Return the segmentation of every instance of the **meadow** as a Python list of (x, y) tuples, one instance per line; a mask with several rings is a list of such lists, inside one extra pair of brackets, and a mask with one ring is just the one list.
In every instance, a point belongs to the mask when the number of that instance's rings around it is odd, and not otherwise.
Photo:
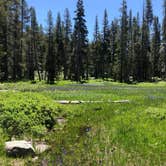
[[(133, 85), (122, 84), (118, 83), (99, 80), (91, 80), (84, 84), (78, 84), (74, 82), (64, 81), (57, 82), (55, 85), (47, 85), (43, 83), (20, 82), (16, 83), (6, 83), (0, 84), (0, 165), (39, 165), (44, 162), (51, 166), (54, 165), (77, 166), (96, 166), (100, 165), (105, 166), (166, 166), (166, 82), (150, 83), (141, 83)], [(11, 140), (13, 137), (18, 140), (22, 139), (46, 141), (51, 148), (42, 154), (39, 154), (37, 160), (33, 160), (31, 157), (23, 158), (11, 158), (6, 155), (3, 149), (5, 141)], [(62, 105), (57, 103), (58, 100), (81, 101), (88, 101), (87, 103)], [(60, 125), (57, 121), (58, 117), (66, 121)], [(120, 101), (127, 100), (130, 102), (119, 103), (113, 101)], [(89, 101), (99, 101), (97, 103)]]

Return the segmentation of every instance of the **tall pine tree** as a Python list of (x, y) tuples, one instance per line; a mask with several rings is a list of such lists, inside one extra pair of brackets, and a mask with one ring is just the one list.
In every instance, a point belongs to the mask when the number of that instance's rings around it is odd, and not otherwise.
[(128, 68), (128, 48), (127, 50), (128, 46), (128, 20), (127, 9), (127, 5), (126, 0), (123, 0), (122, 4), (121, 13), (122, 13), (121, 18), (121, 27), (120, 44), (120, 82), (128, 82), (129, 77)]
[(153, 29), (152, 44), (152, 69), (153, 77), (159, 77), (160, 75), (160, 65), (159, 61), (160, 57), (160, 48), (161, 40), (160, 27), (161, 27), (159, 23), (159, 19), (158, 17), (154, 17)]
[(87, 48), (88, 42), (87, 37), (88, 31), (86, 26), (85, 13), (84, 9), (83, 0), (78, 0), (77, 5), (77, 9), (75, 12), (76, 15), (74, 19), (75, 21), (73, 37), (74, 50), (74, 63), (75, 61), (74, 68), (74, 80), (80, 82), (86, 78), (86, 74), (85, 76), (86, 71), (87, 53)]
[(102, 51), (100, 57), (100, 75), (103, 79), (109, 76), (107, 75), (110, 75), (110, 66), (111, 62), (110, 53), (110, 30), (107, 11), (105, 8), (104, 15), (103, 24), (102, 39)]
[(101, 71), (100, 66), (101, 68), (101, 63), (100, 59), (101, 53), (101, 36), (99, 28), (98, 18), (96, 15), (95, 24), (93, 38), (92, 46), (91, 50), (92, 48), (92, 65), (91, 69), (93, 70), (92, 75), (92, 77), (93, 75), (96, 79), (100, 77)]
[(64, 78), (65, 80), (70, 78), (70, 67), (71, 59), (72, 47), (71, 43), (72, 35), (72, 26), (70, 16), (69, 10), (67, 9), (65, 10), (64, 21), (64, 52), (63, 63), (62, 61), (63, 68)]
[(50, 10), (48, 13), (48, 23), (47, 38), (48, 47), (47, 50), (46, 68), (47, 72), (47, 83), (52, 84), (54, 83), (55, 77), (55, 57), (54, 44), (54, 40), (53, 36), (54, 36), (53, 30), (54, 30), (53, 24), (53, 20), (52, 13)]

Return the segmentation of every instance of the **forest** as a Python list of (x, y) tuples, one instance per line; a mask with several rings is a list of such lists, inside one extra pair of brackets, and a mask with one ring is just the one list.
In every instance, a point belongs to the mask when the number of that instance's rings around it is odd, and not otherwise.
[(110, 11), (104, 10), (103, 24), (99, 25), (97, 15), (94, 21), (94, 32), (93, 39), (88, 39), (88, 30), (86, 25), (86, 21), (84, 5), (82, 0), (79, 0), (76, 7), (74, 20), (74, 24), (73, 26), (68, 8), (63, 14), (64, 19), (59, 12), (56, 19), (54, 21), (52, 11), (48, 11), (47, 22), (46, 28), (38, 24), (36, 13), (34, 7), (29, 7), (25, 0), (4, 0), (0, 2), (0, 79), (3, 83), (5, 81), (34, 80), (45, 80), (49, 83), (54, 83), (54, 81), (61, 79), (82, 82), (86, 81), (91, 77), (95, 78), (110, 79), (114, 81), (126, 82), (127, 83), (133, 82), (154, 81), (160, 79), (165, 79), (166, 75), (166, 1), (163, 0), (163, 18), (161, 19), (153, 14), (153, 8), (151, 0), (146, 0), (143, 6), (142, 13), (137, 13), (137, 15), (133, 17), (132, 10), (128, 10), (126, 1), (122, 0), (122, 6), (120, 7), (121, 17), (111, 21), (107, 18)]
[[(43, 1), (40, 2), (46, 15), (46, 24), (41, 25), (37, 8), (32, 7), (29, 0), (0, 0), (0, 166), (166, 166), (166, 43), (166, 0), (161, 0), (162, 15), (158, 16), (154, 14), (157, 8), (153, 0), (145, 0), (141, 7), (142, 12), (137, 12), (129, 8), (130, 1), (122, 0), (119, 12), (120, 16), (110, 20), (111, 11), (104, 9), (102, 22), (101, 26), (99, 14), (92, 23), (94, 27), (92, 38), (90, 29), (87, 19), (92, 16), (86, 14), (88, 0), (76, 0), (74, 4), (75, 12), (70, 14), (71, 7), (64, 5), (64, 13), (57, 13), (57, 17), (53, 17), (56, 13), (50, 10), (47, 12)], [(47, 0), (51, 8), (51, 3), (55, 3), (55, 9), (59, 9), (56, 4), (62, 1)], [(106, 6), (107, 0), (101, 2)], [(40, 0), (32, 1), (38, 4)], [(115, 1), (108, 2), (115, 5)]]

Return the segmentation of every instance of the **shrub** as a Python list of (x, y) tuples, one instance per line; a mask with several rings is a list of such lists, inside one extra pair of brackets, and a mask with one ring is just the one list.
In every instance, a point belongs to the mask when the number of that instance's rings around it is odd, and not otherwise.
[(58, 110), (57, 105), (51, 99), (47, 98), (44, 96), (37, 93), (22, 93), (18, 92), (16, 93), (8, 92), (6, 93), (2, 93), (0, 97), (0, 124), (4, 131), (10, 136), (16, 135), (18, 136), (28, 132), (34, 132), (34, 126), (42, 126), (42, 131), (44, 130), (43, 128), (51, 130), (55, 124), (56, 118), (58, 114)]

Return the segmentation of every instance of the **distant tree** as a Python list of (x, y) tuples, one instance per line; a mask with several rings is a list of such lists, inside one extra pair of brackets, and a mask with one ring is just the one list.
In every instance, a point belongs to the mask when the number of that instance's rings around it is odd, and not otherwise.
[(116, 19), (112, 21), (111, 28), (111, 34), (110, 32), (111, 38), (110, 44), (111, 46), (111, 74), (112, 78), (116, 81), (120, 79), (119, 77), (120, 69), (120, 43), (119, 45), (120, 41), (120, 30), (119, 21)]
[(133, 53), (134, 49), (133, 34), (133, 23), (132, 12), (130, 9), (129, 16), (129, 20), (128, 29), (129, 27), (128, 32), (128, 72), (129, 76), (133, 76), (133, 72), (135, 71), (133, 71), (134, 63), (134, 51)]
[(38, 46), (37, 44), (38, 39), (38, 35), (39, 31), (38, 26), (36, 15), (35, 9), (32, 6), (30, 11), (31, 13), (31, 53), (30, 62), (29, 77), (30, 80), (34, 80), (35, 78), (35, 70), (36, 70), (38, 74), (39, 80), (41, 80), (40, 71), (39, 73), (38, 57), (38, 51), (37, 53), (38, 49), (37, 50)]
[(162, 39), (161, 52), (163, 59), (162, 57), (162, 61), (164, 62), (163, 65), (164, 63), (163, 68), (164, 72), (161, 73), (165, 76), (162, 77), (166, 78), (166, 0), (164, 0), (163, 9), (163, 14), (164, 18), (163, 16), (162, 29)]
[(100, 77), (104, 79), (104, 78), (108, 77), (109, 74), (110, 76), (110, 66), (111, 62), (110, 51), (110, 30), (107, 11), (105, 8), (104, 15), (103, 23), (102, 38), (102, 51), (100, 55)]
[(133, 48), (134, 46), (133, 51), (133, 79), (138, 81), (141, 80), (142, 70), (142, 61), (141, 46), (141, 29), (139, 19), (139, 15), (137, 12), (137, 17), (134, 17), (133, 20), (133, 46), (134, 44)]
[(25, 58), (24, 56), (25, 61), (25, 65), (24, 78), (28, 80), (30, 79), (30, 74), (31, 76), (30, 72), (31, 73), (30, 69), (32, 64), (31, 63), (32, 53), (31, 38), (31, 28), (29, 24), (27, 27), (26, 25), (26, 30), (24, 36), (26, 40), (25, 41), (26, 48), (25, 49)]
[(21, 30), (20, 21), (20, 4), (19, 0), (14, 0), (10, 6), (10, 22), (9, 27), (11, 35), (10, 41), (11, 47), (12, 65), (12, 79), (15, 80), (20, 80), (22, 77), (21, 55), (20, 52), (20, 39), (21, 33), (20, 35)]
[(20, 0), (21, 5), (20, 3), (21, 11), (20, 13), (21, 17), (21, 29), (20, 44), (20, 62), (22, 70), (20, 74), (20, 77), (24, 77), (23, 72), (25, 69), (24, 65), (25, 61), (24, 58), (25, 60), (26, 48), (25, 41), (26, 43), (25, 35), (26, 27), (28, 24), (30, 20), (30, 14), (28, 6), (26, 0)]
[(148, 25), (151, 25), (153, 21), (153, 14), (152, 1), (150, 0), (146, 0), (146, 12), (145, 10), (146, 15), (145, 15)]
[(127, 69), (128, 65), (128, 20), (127, 9), (127, 5), (126, 0), (123, 0), (122, 4), (121, 13), (122, 13), (121, 18), (121, 27), (120, 44), (120, 82), (128, 82), (129, 75), (128, 71), (128, 67)]
[(38, 69), (42, 80), (43, 80), (47, 79), (45, 77), (45, 72), (46, 68), (45, 70), (46, 59), (47, 49), (46, 51), (47, 45), (46, 40), (46, 36), (44, 32), (43, 26), (41, 24), (38, 28), (38, 32), (37, 43), (37, 57)]
[(62, 71), (62, 67), (64, 63), (65, 58), (64, 60), (65, 55), (64, 50), (63, 36), (62, 27), (62, 23), (60, 13), (58, 13), (56, 22), (55, 33), (55, 40), (54, 44), (55, 42), (56, 60), (55, 58), (56, 62), (56, 67), (55, 65), (56, 69), (55, 67), (56, 73), (55, 72), (56, 76), (57, 77), (59, 76)]
[(163, 17), (164, 15), (163, 20), (162, 30), (163, 42), (165, 42), (166, 44), (166, 0), (164, 0), (163, 9)]
[(150, 49), (150, 37), (148, 21), (145, 16), (146, 13), (144, 9), (143, 12), (143, 21), (142, 26), (141, 39), (142, 37), (141, 42), (141, 65), (140, 70), (141, 68), (140, 75), (141, 73), (140, 78), (139, 82), (140, 81), (147, 81), (149, 78), (150, 80), (149, 75), (149, 65), (150, 63), (149, 58), (149, 54), (151, 50)]
[(8, 69), (8, 64), (9, 66), (8, 61), (9, 56), (8, 53), (8, 24), (7, 19), (8, 21), (7, 17), (8, 18), (9, 1), (5, 0), (4, 1), (0, 1), (0, 81), (7, 81), (8, 79), (9, 74)]
[(92, 73), (92, 77), (93, 75), (96, 79), (100, 77), (100, 68), (101, 64), (100, 60), (101, 52), (101, 36), (99, 28), (98, 18), (96, 15), (95, 24), (93, 37), (93, 41), (91, 46), (92, 54), (91, 70), (94, 71), (90, 73)]
[(52, 13), (50, 10), (48, 13), (48, 23), (47, 38), (48, 47), (47, 50), (46, 68), (47, 72), (47, 83), (51, 84), (54, 83), (55, 75), (55, 55), (54, 48), (53, 29), (54, 29), (53, 24), (53, 20)]
[(80, 82), (86, 78), (86, 74), (85, 76), (86, 71), (87, 55), (87, 50), (88, 42), (87, 37), (88, 31), (86, 26), (85, 13), (84, 9), (83, 0), (78, 0), (77, 4), (77, 8), (75, 12), (76, 15), (74, 19), (75, 21), (73, 37), (73, 44), (74, 62), (74, 80)]
[(71, 44), (72, 34), (72, 25), (70, 17), (70, 14), (68, 9), (65, 9), (64, 20), (64, 51), (63, 64), (62, 62), (63, 68), (64, 78), (65, 80), (70, 78), (70, 68), (71, 58), (72, 48)]
[(160, 66), (159, 62), (160, 56), (160, 50), (161, 38), (160, 38), (161, 36), (160, 31), (161, 27), (159, 22), (159, 18), (158, 17), (154, 17), (153, 29), (152, 44), (152, 69), (153, 77), (159, 77), (160, 75)]

